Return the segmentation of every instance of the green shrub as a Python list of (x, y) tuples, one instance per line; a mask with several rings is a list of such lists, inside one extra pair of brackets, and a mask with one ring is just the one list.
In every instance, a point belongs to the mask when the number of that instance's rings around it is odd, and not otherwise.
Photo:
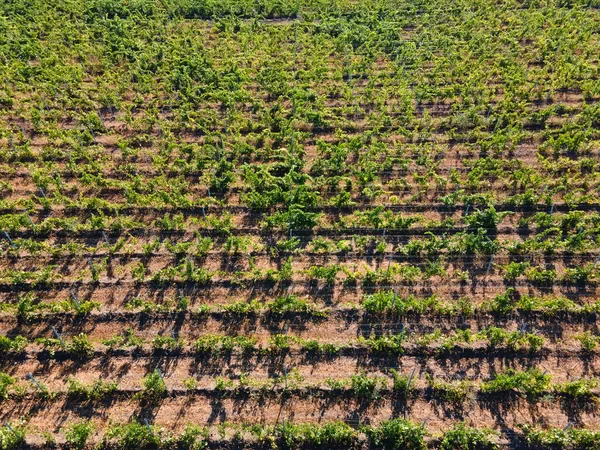
[(359, 343), (367, 348), (372, 353), (392, 355), (400, 355), (404, 353), (403, 344), (407, 338), (405, 333), (395, 334), (397, 335), (365, 338), (359, 336)]
[(543, 374), (540, 369), (532, 368), (522, 372), (518, 372), (510, 368), (506, 372), (496, 375), (495, 378), (482, 384), (481, 391), (485, 393), (497, 393), (511, 391), (517, 392), (525, 395), (528, 397), (536, 397), (548, 391), (550, 387), (550, 375)]
[(109, 429), (105, 436), (106, 440), (114, 440), (114, 447), (120, 450), (135, 450), (147, 448), (159, 448), (162, 440), (161, 433), (157, 432), (154, 426), (148, 427), (144, 424), (134, 422), (124, 425), (118, 425)]
[(409, 397), (414, 390), (412, 386), (414, 380), (407, 376), (401, 375), (398, 371), (394, 369), (390, 369), (393, 381), (393, 390), (396, 395), (404, 397)]
[(600, 339), (599, 337), (593, 334), (589, 331), (587, 331), (582, 334), (576, 337), (580, 342), (583, 351), (589, 353), (593, 352), (597, 346)]
[(87, 442), (89, 438), (92, 434), (94, 430), (93, 425), (88, 421), (83, 421), (70, 425), (67, 429), (65, 435), (67, 443), (73, 448), (79, 450), (83, 450), (86, 446)]
[(316, 340), (308, 340), (302, 341), (301, 348), (306, 352), (311, 353), (317, 355), (334, 355), (340, 353), (341, 347), (336, 345), (332, 343), (321, 343)]
[(463, 423), (461, 423), (445, 433), (440, 446), (440, 450), (495, 450), (500, 447), (489, 439), (492, 433), (488, 430), (472, 428), (467, 426)]
[(352, 392), (355, 397), (368, 400), (375, 400), (379, 399), (381, 395), (380, 392), (385, 385), (385, 380), (379, 377), (371, 377), (364, 374), (360, 374), (354, 375), (350, 378), (350, 387)]
[(202, 450), (208, 448), (207, 440), (208, 436), (208, 430), (204, 428), (195, 425), (187, 424), (184, 431), (179, 438), (178, 441), (179, 446), (183, 449), (194, 450)]
[(283, 315), (287, 313), (310, 313), (311, 315), (324, 316), (325, 314), (317, 309), (316, 307), (310, 304), (305, 300), (299, 299), (294, 295), (286, 295), (288, 296), (279, 297), (275, 300), (267, 305), (269, 311), (274, 314)]
[(162, 398), (167, 391), (167, 389), (160, 374), (156, 368), (155, 370), (148, 375), (143, 379), (143, 391), (140, 392), (140, 396), (141, 398), (150, 402), (156, 402)]
[(68, 385), (67, 394), (71, 397), (79, 398), (87, 401), (97, 400), (109, 395), (118, 389), (118, 382), (107, 382), (99, 380), (89, 385), (84, 384), (75, 379), (71, 378)]
[(378, 428), (367, 428), (366, 432), (368, 440), (372, 447), (376, 449), (395, 450), (425, 450), (427, 446), (424, 439), (426, 432), (425, 428), (421, 425), (417, 425), (409, 421), (402, 419), (393, 419), (383, 422)]
[(435, 379), (428, 374), (427, 377), (430, 387), (435, 395), (455, 405), (460, 405), (466, 400), (470, 390), (471, 384), (468, 380), (462, 380), (454, 382), (446, 382)]
[(600, 431), (570, 428), (566, 429), (556, 428), (552, 428), (544, 430), (528, 425), (522, 425), (521, 428), (523, 432), (525, 440), (529, 447), (536, 450), (557, 450), (561, 449), (570, 450), (588, 450), (600, 448)]
[(596, 398), (595, 394), (593, 394), (592, 389), (598, 387), (598, 380), (594, 379), (583, 379), (567, 382), (563, 384), (555, 386), (555, 391), (571, 398), (575, 400), (580, 400), (582, 399), (587, 400)]
[(352, 447), (357, 438), (357, 432), (347, 424), (342, 422), (335, 422), (331, 423), (327, 423), (322, 426), (307, 424), (300, 424), (296, 425), (287, 423), (278, 426), (276, 431), (283, 448), (290, 449), (306, 448), (313, 449), (336, 449), (345, 450)]
[(239, 336), (215, 335), (205, 335), (196, 340), (194, 347), (197, 353), (217, 355), (221, 353), (228, 353), (237, 348), (244, 352), (251, 351), (257, 343), (257, 339), (253, 337)]
[(0, 400), (2, 400), (8, 398), (8, 391), (10, 387), (11, 386), (15, 384), (16, 380), (12, 377), (6, 373), (2, 372), (0, 372)]
[(534, 352), (539, 350), (543, 344), (544, 340), (543, 338), (535, 333), (527, 333), (520, 331), (516, 331), (510, 332), (504, 329), (492, 326), (478, 333), (482, 337), (488, 339), (488, 346), (492, 348), (505, 345), (512, 350), (517, 351), (527, 346), (530, 351)]
[(68, 345), (68, 351), (76, 357), (83, 359), (90, 358), (94, 352), (94, 348), (90, 341), (88, 336), (84, 333), (80, 333), (72, 338), (71, 342)]
[(4, 426), (0, 428), (0, 450), (20, 450), (24, 448), (25, 444), (25, 437), (26, 435), (25, 428), (20, 426), (13, 426), (11, 431), (8, 427)]
[(21, 336), (17, 336), (12, 339), (5, 336), (0, 336), (0, 353), (15, 352), (20, 352), (27, 346), (28, 342), (27, 338)]

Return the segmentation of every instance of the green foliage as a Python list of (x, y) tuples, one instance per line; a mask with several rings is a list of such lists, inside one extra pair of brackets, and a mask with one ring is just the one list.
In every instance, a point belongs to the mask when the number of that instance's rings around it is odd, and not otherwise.
[(315, 449), (319, 448), (326, 449), (334, 449), (345, 450), (352, 447), (357, 439), (357, 432), (348, 425), (342, 422), (333, 422), (331, 423), (326, 423), (322, 426), (318, 426), (310, 424), (299, 424), (287, 423), (277, 426), (276, 430), (276, 434), (282, 448), (289, 449), (308, 448)]
[(181, 338), (177, 339), (171, 336), (156, 336), (152, 341), (153, 348), (158, 349), (174, 349), (181, 348), (184, 343)]
[(515, 262), (513, 261), (504, 267), (505, 271), (504, 279), (507, 281), (514, 281), (520, 276), (524, 274), (527, 268), (529, 268), (529, 262)]
[(86, 446), (87, 442), (89, 438), (94, 432), (94, 428), (91, 422), (87, 421), (80, 421), (82, 422), (75, 423), (69, 426), (66, 431), (65, 435), (67, 443), (73, 448), (79, 450), (83, 450)]
[(20, 426), (16, 426), (12, 425), (12, 432), (8, 427), (4, 426), (0, 429), (0, 450), (19, 450), (24, 448), (25, 443), (26, 431), (24, 427)]
[(525, 371), (520, 372), (510, 369), (503, 373), (498, 374), (491, 380), (483, 383), (480, 390), (485, 393), (499, 393), (511, 391), (520, 393), (530, 398), (538, 397), (548, 391), (550, 387), (550, 375), (544, 374), (540, 369), (532, 368)]
[(460, 405), (466, 400), (470, 390), (471, 384), (468, 380), (463, 380), (452, 382), (444, 382), (444, 381), (435, 379), (428, 374), (427, 377), (430, 388), (434, 394), (448, 402), (455, 405)]
[(491, 432), (489, 430), (472, 428), (463, 423), (459, 423), (455, 427), (444, 434), (440, 447), (440, 450), (495, 450), (499, 448), (498, 444), (497, 444), (490, 439)]
[(366, 400), (375, 400), (379, 399), (381, 395), (380, 391), (385, 385), (385, 380), (379, 377), (371, 377), (362, 373), (361, 374), (353, 375), (350, 379), (350, 389), (355, 397)]
[(202, 450), (208, 447), (207, 441), (208, 435), (208, 430), (204, 428), (195, 425), (187, 424), (184, 431), (179, 438), (179, 444), (183, 449), (192, 450)]
[(265, 223), (268, 228), (279, 228), (286, 231), (293, 230), (300, 230), (311, 229), (316, 226), (319, 213), (316, 213), (304, 211), (303, 206), (297, 205), (293, 205), (286, 211), (280, 211), (273, 214), (265, 219)]
[(103, 344), (110, 348), (121, 348), (133, 346), (139, 348), (143, 343), (143, 339), (136, 336), (134, 330), (128, 327), (123, 334), (117, 335), (110, 338), (102, 341)]
[(427, 445), (424, 439), (426, 432), (424, 427), (403, 419), (393, 419), (388, 421), (384, 421), (378, 428), (367, 428), (366, 431), (369, 442), (373, 448), (377, 449), (396, 450), (425, 450)]
[(404, 349), (403, 344), (407, 338), (405, 333), (396, 334), (388, 336), (372, 337), (367, 338), (359, 337), (359, 343), (367, 347), (370, 352), (379, 354), (396, 355), (400, 355), (404, 353)]
[(596, 400), (596, 395), (591, 391), (599, 386), (598, 380), (594, 379), (587, 379), (583, 378), (554, 386), (555, 391), (574, 400)]
[(307, 340), (301, 342), (301, 349), (313, 355), (327, 355), (331, 356), (339, 353), (342, 347), (332, 343), (321, 343), (316, 340)]
[(4, 336), (0, 336), (0, 353), (15, 352), (20, 352), (27, 346), (28, 342), (27, 338), (21, 336), (17, 336), (12, 339), (8, 337)]
[[(110, 319), (189, 320), (199, 327), (223, 321), (228, 336), (205, 335), (190, 345), (201, 356), (227, 358), (232, 351), (246, 351), (276, 367), (300, 348), (312, 355), (365, 354), (365, 360), (402, 355), (406, 349), (441, 360), (477, 341), (465, 354), (501, 348), (488, 353), (540, 352), (545, 334), (491, 326), (474, 335), (469, 329), (412, 336), (378, 334), (344, 345), (274, 334), (264, 348), (243, 333), (257, 326), (274, 331), (287, 319), (316, 322), (329, 311), (349, 327), (361, 322), (389, 327), (405, 319), (441, 329), (468, 322), (479, 329), (515, 318), (594, 324), (600, 302), (574, 300), (576, 295), (593, 298), (599, 270), (588, 258), (598, 252), (598, 131), (600, 124), (598, 69), (598, 0), (436, 2), (229, 0), (71, 0), (65, 1), (11, 0), (0, 3), (0, 165), (0, 234), (0, 250), (5, 260), (0, 279), (6, 297), (0, 306), (11, 337), (0, 337), (0, 352), (9, 367), (28, 342), (12, 333), (36, 333), (52, 322), (76, 331)], [(155, 293), (158, 299), (127, 298), (126, 313), (108, 298), (100, 302), (48, 301), (53, 291), (73, 285), (102, 297), (114, 281), (120, 289), (133, 279), (136, 291)], [(42, 360), (55, 355), (84, 359), (97, 354), (86, 336), (66, 333), (63, 353), (58, 339), (40, 338)], [(129, 332), (105, 339), (107, 358), (131, 352), (115, 349), (138, 347), (182, 348), (184, 341), (164, 336), (143, 340)], [(222, 307), (221, 298), (208, 298), (195, 315), (190, 311), (201, 286), (204, 294), (219, 296), (229, 287), (262, 289), (269, 283), (270, 300), (235, 301)], [(115, 447), (176, 447), (175, 441), (154, 442), (156, 431), (135, 423), (115, 436)], [(360, 430), (347, 440), (338, 437), (290, 440), (288, 447), (362, 447)], [(489, 382), (489, 389), (538, 390), (538, 380), (513, 374)], [(436, 397), (461, 402), (466, 389), (448, 373), (446, 381), (430, 383)], [(592, 396), (593, 382), (579, 380), (553, 387), (561, 400)], [(453, 446), (485, 446), (471, 430), (454, 431)], [(306, 297), (281, 296), (287, 286), (326, 299), (327, 311)], [(73, 386), (71, 392), (88, 399), (102, 394), (104, 386)], [(599, 338), (588, 331), (579, 338), (583, 352), (595, 353)], [(412, 448), (418, 442), (394, 436), (382, 447)], [(410, 296), (408, 292), (449, 291), (448, 300)], [(394, 395), (407, 390), (408, 378), (394, 374)], [(495, 291), (496, 274), (520, 290)], [(474, 291), (494, 294), (481, 306), (478, 297), (453, 300)], [(190, 429), (189, 446), (202, 445), (198, 430)], [(482, 273), (491, 255), (497, 255), (492, 276)], [(360, 306), (336, 303), (364, 293)], [(389, 290), (373, 293), (373, 286), (398, 286), (401, 297)], [(182, 283), (191, 298), (171, 294)], [(398, 261), (388, 263), (382, 256), (391, 250)], [(574, 354), (592, 364), (596, 355)], [(575, 445), (567, 430), (565, 446)], [(365, 380), (354, 387), (370, 391)], [(573, 407), (568, 417), (581, 418)], [(230, 447), (241, 447), (234, 436)]]
[(279, 297), (267, 305), (267, 309), (272, 313), (278, 315), (283, 315), (292, 313), (300, 313), (309, 314), (318, 317), (325, 317), (326, 313), (318, 310), (315, 306), (310, 304), (305, 300), (299, 299), (294, 295), (286, 295), (288, 296)]
[(341, 270), (341, 267), (338, 265), (331, 265), (329, 266), (312, 266), (307, 269), (307, 274), (310, 278), (322, 280), (328, 284), (332, 284), (335, 282), (337, 275)]
[(80, 333), (72, 338), (67, 347), (68, 351), (77, 358), (84, 359), (90, 358), (94, 352), (94, 348), (87, 335), (83, 333)]
[(146, 425), (134, 422), (128, 424), (111, 427), (105, 435), (105, 440), (112, 441), (117, 449), (122, 450), (135, 450), (145, 448), (153, 448), (160, 447), (162, 439), (160, 433), (158, 433), (155, 427), (147, 427)]
[(216, 355), (229, 353), (236, 349), (246, 353), (253, 350), (258, 340), (255, 337), (219, 335), (205, 335), (196, 340), (194, 347), (197, 352), (203, 354), (209, 354)]
[(278, 353), (283, 352), (287, 352), (291, 347), (291, 346), (297, 342), (296, 338), (292, 336), (284, 334), (274, 334), (269, 339), (269, 351)]
[(140, 398), (151, 403), (155, 403), (159, 401), (165, 394), (167, 392), (167, 388), (160, 374), (156, 368), (155, 370), (146, 376), (143, 380), (143, 389), (140, 393)]
[(497, 225), (502, 221), (505, 216), (509, 214), (508, 212), (497, 212), (494, 206), (491, 206), (484, 210), (475, 210), (473, 213), (466, 216), (465, 220), (470, 227), (484, 229), (488, 232), (492, 232), (496, 230)]
[(15, 384), (16, 380), (12, 377), (6, 373), (2, 372), (0, 372), (0, 400), (4, 400), (4, 399), (8, 398), (8, 396), (9, 388)]
[(279, 280), (282, 281), (287, 281), (291, 280), (293, 275), (292, 262), (292, 257), (289, 257), (288, 259), (283, 262), (279, 271)]
[(410, 397), (414, 389), (412, 385), (413, 381), (409, 376), (401, 375), (398, 371), (394, 369), (390, 369), (393, 381), (393, 390), (396, 395), (406, 398)]
[(592, 430), (578, 429), (572, 427), (567, 429), (556, 428), (552, 428), (544, 430), (528, 425), (523, 425), (521, 428), (524, 435), (525, 441), (530, 448), (537, 450), (545, 450), (550, 449), (554, 450), (563, 449), (582, 450), (598, 448), (600, 445), (600, 432)]
[(496, 347), (505, 345), (512, 350), (517, 351), (523, 348), (527, 348), (532, 352), (538, 351), (542, 346), (544, 341), (543, 337), (531, 332), (515, 331), (510, 332), (502, 328), (494, 327), (493, 326), (479, 332), (479, 335), (487, 339), (489, 347)]
[(253, 300), (249, 301), (239, 301), (227, 304), (222, 307), (223, 311), (226, 315), (235, 316), (244, 316), (258, 313), (261, 309), (263, 305), (257, 300)]
[(424, 299), (419, 299), (411, 295), (406, 298), (400, 298), (392, 291), (381, 291), (379, 292), (365, 296), (361, 302), (363, 307), (367, 313), (383, 316), (390, 315), (401, 316), (409, 312), (422, 313), (437, 306), (438, 302), (435, 296)]
[(74, 378), (70, 378), (68, 381), (67, 395), (74, 398), (90, 401), (98, 400), (110, 395), (118, 390), (118, 382), (107, 382), (100, 380), (88, 385), (82, 383)]
[(596, 348), (600, 339), (600, 337), (592, 334), (590, 331), (587, 331), (577, 337), (581, 344), (581, 347), (584, 352), (589, 353), (593, 352)]
[(527, 279), (533, 283), (539, 285), (546, 286), (550, 285), (554, 282), (557, 277), (557, 272), (553, 269), (547, 269), (547, 270), (536, 267), (533, 267), (528, 269), (525, 273)]

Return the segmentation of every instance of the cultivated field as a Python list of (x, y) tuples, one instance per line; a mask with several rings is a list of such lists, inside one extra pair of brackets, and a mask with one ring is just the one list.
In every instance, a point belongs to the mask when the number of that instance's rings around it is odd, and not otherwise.
[(7, 0), (0, 2), (0, 422), (0, 450), (27, 448), (399, 449), (600, 449), (600, 165), (600, 3), (596, 0), (222, 0)]

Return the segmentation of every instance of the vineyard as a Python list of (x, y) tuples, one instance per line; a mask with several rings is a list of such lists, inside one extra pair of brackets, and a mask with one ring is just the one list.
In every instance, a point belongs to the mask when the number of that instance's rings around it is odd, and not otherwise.
[(599, 0), (3, 0), (0, 9), (0, 449), (406, 449), (411, 450), (600, 449), (600, 28)]

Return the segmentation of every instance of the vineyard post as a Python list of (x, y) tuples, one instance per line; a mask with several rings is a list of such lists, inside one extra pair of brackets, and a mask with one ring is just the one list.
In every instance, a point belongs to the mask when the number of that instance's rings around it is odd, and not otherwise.
[(70, 291), (70, 295), (72, 299), (76, 304), (78, 308), (81, 307), (80, 301), (79, 301), (77, 296), (75, 292), (71, 289)]
[(572, 427), (574, 425), (569, 421), (565, 427), (564, 427), (563, 431), (565, 431)]
[(164, 387), (167, 388), (167, 386), (162, 373), (159, 368), (156, 368), (156, 371), (161, 379), (162, 382)]
[(30, 216), (28, 215), (30, 214), (26, 214), (26, 217), (28, 221), (31, 226), (32, 229), (35, 229), (35, 225), (32, 220)]
[(554, 211), (555, 206), (554, 203), (552, 203), (549, 215), (552, 216)]
[(103, 238), (108, 245), (109, 243), (109, 241), (107, 236), (104, 230), (102, 230), (101, 233)]
[(17, 436), (17, 434), (16, 432), (6, 420), (4, 423), (4, 425), (5, 427), (16, 436)]
[(43, 198), (47, 200), (46, 194), (45, 193), (42, 187), (40, 186), (38, 187), (39, 191), (43, 197)]
[(206, 216), (205, 209), (204, 205), (202, 205), (202, 212), (204, 220), (206, 220)]
[(492, 254), (489, 262), (487, 267), (486, 274), (486, 275), (489, 274), (491, 268), (494, 260), (495, 255), (493, 254)]
[(151, 435), (154, 435), (154, 433), (150, 426), (150, 425), (147, 419), (144, 419), (144, 422), (146, 427)]
[(97, 274), (96, 269), (92, 261), (91, 257), (89, 258), (88, 259), (88, 263), (90, 267), (90, 272), (91, 270), (92, 277), (96, 277)]
[(600, 255), (598, 256), (597, 256), (594, 262), (594, 266), (598, 265), (597, 264), (600, 260)]
[(467, 216), (471, 205), (469, 204), (467, 204), (464, 215), (466, 218)]
[(46, 392), (42, 385), (39, 383), (31, 373), (27, 373), (26, 377), (35, 384), (38, 389), (43, 393)]
[(4, 231), (3, 233), (12, 248), (16, 248), (16, 246), (11, 238), (8, 233), (9, 232)]
[(58, 332), (54, 326), (52, 326), (52, 329), (53, 333), (55, 336), (59, 341), (63, 349), (66, 348), (66, 345), (60, 334)]

